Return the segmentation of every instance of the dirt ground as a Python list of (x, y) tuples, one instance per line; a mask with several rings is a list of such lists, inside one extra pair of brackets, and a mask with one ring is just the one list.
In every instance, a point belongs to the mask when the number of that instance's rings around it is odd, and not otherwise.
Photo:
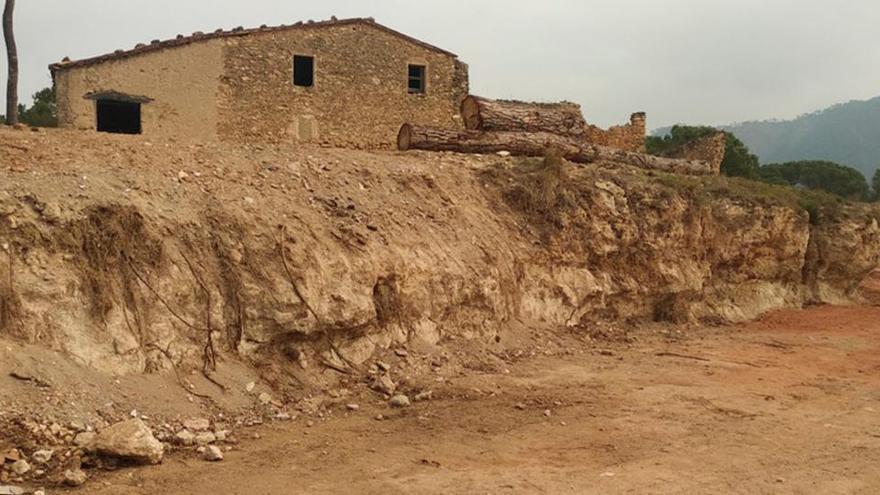
[(880, 494), (880, 308), (823, 307), (776, 312), (755, 323), (740, 326), (667, 332), (626, 344), (586, 345), (567, 356), (539, 356), (521, 360), (498, 372), (463, 374), (437, 387), (434, 400), (415, 403), (411, 408), (392, 411), (380, 400), (364, 402), (356, 413), (342, 410), (327, 419), (313, 422), (303, 419), (247, 430), (260, 436), (237, 445), (221, 463), (209, 464), (183, 453), (170, 456), (160, 467), (118, 470), (93, 480), (76, 493), (106, 495), (158, 494), (401, 493), (600, 493), (677, 494), (714, 493)]

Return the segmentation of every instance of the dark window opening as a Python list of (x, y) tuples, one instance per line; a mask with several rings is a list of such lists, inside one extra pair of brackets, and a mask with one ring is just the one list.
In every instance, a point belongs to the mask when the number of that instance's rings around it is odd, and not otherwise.
[(409, 65), (408, 74), (408, 91), (411, 93), (425, 93), (426, 82), (425, 79), (426, 67), (422, 65)]
[(141, 123), (141, 103), (102, 99), (96, 100), (97, 112), (97, 131), (102, 132), (128, 134), (141, 134), (142, 130)]
[(295, 86), (310, 87), (314, 86), (314, 57), (295, 55), (293, 63), (293, 81)]

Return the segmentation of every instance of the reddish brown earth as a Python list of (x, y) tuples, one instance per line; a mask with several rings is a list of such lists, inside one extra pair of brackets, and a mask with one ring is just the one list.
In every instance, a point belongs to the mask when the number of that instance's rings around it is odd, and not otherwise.
[(359, 412), (347, 412), (343, 406), (327, 420), (308, 425), (305, 419), (253, 429), (261, 438), (242, 442), (220, 463), (208, 464), (189, 454), (173, 454), (160, 467), (119, 470), (96, 478), (76, 493), (107, 495), (159, 494), (402, 493), (549, 493), (715, 494), (719, 493), (880, 494), (880, 316), (880, 308), (816, 307), (801, 311), (789, 310), (773, 313), (754, 323), (731, 327), (636, 332), (636, 343), (597, 346), (572, 339), (579, 346), (570, 355), (532, 358), (510, 363), (509, 373), (464, 373), (436, 390), (436, 399), (393, 412), (377, 399), (363, 399)]

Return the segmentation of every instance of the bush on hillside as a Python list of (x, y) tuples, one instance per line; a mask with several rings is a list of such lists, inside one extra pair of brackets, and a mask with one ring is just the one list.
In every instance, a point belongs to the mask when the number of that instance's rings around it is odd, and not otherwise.
[(857, 201), (870, 200), (872, 196), (869, 186), (863, 175), (854, 168), (827, 161), (799, 161), (779, 164), (770, 164), (761, 167), (759, 171), (759, 179), (769, 183), (787, 185), (814, 190), (822, 190), (844, 198)]

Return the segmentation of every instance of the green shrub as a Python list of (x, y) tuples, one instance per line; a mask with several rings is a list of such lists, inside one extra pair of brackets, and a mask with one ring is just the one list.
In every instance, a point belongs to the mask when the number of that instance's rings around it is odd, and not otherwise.
[[(747, 146), (732, 133), (726, 132), (725, 158), (721, 165), (722, 174), (732, 177), (738, 177), (757, 178), (760, 165), (757, 156), (751, 153)], [(697, 139), (714, 135), (721, 131), (712, 127), (702, 126), (689, 126), (677, 125), (672, 128), (669, 134), (662, 137), (652, 136), (646, 137), (646, 148), (648, 153), (659, 156), (663, 156)]]

